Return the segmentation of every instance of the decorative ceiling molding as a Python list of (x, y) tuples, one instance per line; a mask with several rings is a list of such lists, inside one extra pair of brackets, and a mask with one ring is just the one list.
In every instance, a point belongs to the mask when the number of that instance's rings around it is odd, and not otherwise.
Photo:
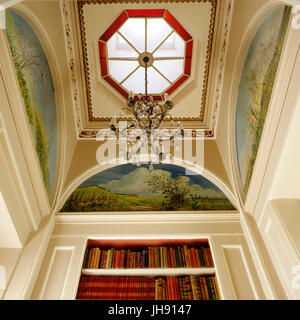
[(78, 84), (77, 77), (77, 70), (75, 54), (74, 45), (75, 42), (74, 37), (72, 30), (72, 24), (70, 12), (70, 1), (66, 0), (62, 0), (64, 1), (60, 1), (62, 12), (62, 16), (64, 28), (66, 43), (66, 49), (68, 60), (69, 70), (70, 68), (71, 85), (72, 97), (74, 105), (75, 118), (76, 124), (77, 134), (79, 135), (82, 128), (82, 124), (80, 112), (80, 107), (78, 98), (79, 94)]
[(229, 37), (229, 33), (231, 22), (232, 10), (233, 4), (232, 0), (228, 0), (226, 6), (226, 12), (224, 24), (223, 34), (221, 40), (221, 53), (219, 54), (219, 58), (217, 70), (218, 70), (217, 81), (217, 85), (215, 90), (214, 99), (212, 103), (213, 107), (212, 115), (211, 120), (210, 127), (215, 133), (216, 127), (217, 117), (220, 105), (220, 99), (222, 91), (223, 80), (224, 74), (226, 56), (228, 45), (227, 47)]
[[(206, 51), (206, 69), (204, 73), (203, 88), (201, 108), (199, 117), (184, 117), (178, 118), (174, 117), (176, 121), (183, 121), (193, 129), (203, 129), (205, 138), (214, 138), (217, 121), (217, 116), (220, 105), (220, 100), (222, 88), (225, 60), (232, 12), (233, 0), (225, 0), (220, 4), (223, 8), (219, 15), (220, 20), (216, 26), (215, 22), (218, 0), (197, 0), (197, 2), (208, 2), (212, 4), (211, 11), (211, 22), (209, 28), (209, 44)], [(74, 104), (75, 121), (79, 139), (95, 139), (99, 129), (106, 127), (111, 119), (110, 117), (94, 118), (89, 107), (91, 105), (90, 86), (86, 83), (86, 79), (81, 79), (84, 75), (89, 76), (88, 64), (84, 71), (84, 66), (79, 65), (84, 61), (87, 54), (86, 46), (81, 53), (81, 38), (85, 36), (85, 32), (84, 25), (78, 27), (78, 11), (82, 10), (83, 5), (98, 4), (110, 4), (110, 2), (105, 0), (90, 0), (76, 1), (60, 0), (62, 9), (64, 26), (66, 39), (66, 48), (69, 61), (69, 70), (72, 83), (71, 87)], [(130, 3), (156, 3), (156, 0), (129, 0)], [(81, 108), (88, 108), (89, 115), (93, 120), (89, 122)], [(222, 34), (218, 35), (217, 44), (214, 36), (214, 32), (217, 27)], [(206, 114), (205, 108), (205, 102), (210, 105), (211, 110)], [(211, 55), (213, 51), (216, 56), (212, 66)], [(179, 0), (164, 0), (164, 2), (182, 2)], [(116, 3), (128, 3), (124, 0), (116, 0)], [(216, 71), (211, 74), (211, 80), (209, 77), (211, 70)], [(209, 85), (211, 89), (209, 93), (208, 90)], [(122, 120), (129, 120), (126, 117)], [(197, 131), (193, 131), (195, 136)], [(208, 119), (205, 124), (205, 119)], [(212, 50), (213, 46), (216, 47)]]
[[(100, 4), (104, 5), (110, 2), (104, 0), (82, 0), (77, 2), (78, 6), (78, 13), (80, 29), (82, 49), (83, 55), (84, 69), (86, 89), (87, 100), (88, 114), (88, 121), (109, 121), (112, 119), (109, 117), (94, 117), (93, 112), (92, 100), (91, 93), (90, 74), (90, 70), (87, 51), (86, 30), (83, 11), (83, 5), (89, 5)], [(201, 102), (200, 113), (198, 117), (173, 117), (174, 121), (203, 121), (206, 103), (206, 101), (209, 78), (210, 65), (215, 24), (216, 9), (217, 5), (217, 0), (197, 0), (197, 2), (207, 2), (211, 3), (210, 21), (209, 26), (208, 38), (208, 42), (206, 50), (206, 57), (204, 73), (203, 78), (203, 84)], [(138, 0), (129, 0), (130, 3), (144, 3), (146, 2), (151, 3), (155, 3), (155, 0), (146, 0), (142, 1)], [(113, 3), (125, 3), (128, 1), (122, 0), (117, 0)], [(183, 0), (181, 1), (175, 1), (178, 2), (186, 2), (189, 0)], [(172, 0), (164, 0), (164, 2), (172, 2)], [(129, 120), (129, 118), (125, 118), (122, 120)]]

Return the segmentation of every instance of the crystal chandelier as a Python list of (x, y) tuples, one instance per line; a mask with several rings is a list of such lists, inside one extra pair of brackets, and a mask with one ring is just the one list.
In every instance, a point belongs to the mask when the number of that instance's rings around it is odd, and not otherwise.
[[(130, 92), (127, 102), (127, 107), (123, 108), (120, 114), (121, 119), (125, 114), (125, 110), (129, 111), (134, 117), (125, 128), (121, 128), (119, 124), (120, 118), (113, 116), (110, 125), (110, 129), (120, 137), (118, 138), (126, 138), (128, 150), (126, 155), (124, 155), (125, 159), (129, 160), (135, 157), (135, 153), (142, 147), (148, 146), (148, 150), (150, 149), (157, 157), (160, 163), (172, 154), (163, 152), (162, 142), (169, 140), (172, 146), (175, 138), (183, 135), (183, 128), (181, 122), (177, 122), (177, 129), (171, 131), (169, 130), (164, 130), (164, 120), (168, 119), (171, 125), (174, 125), (174, 120), (169, 112), (174, 106), (167, 93), (164, 94), (164, 103), (159, 103), (152, 98), (154, 97), (148, 94), (148, 85), (147, 70), (150, 57), (146, 55), (142, 57), (142, 62), (145, 69), (145, 95), (139, 94), (136, 100), (133, 92)], [(144, 134), (131, 134), (134, 130), (138, 130)], [(133, 145), (138, 141), (139, 143), (135, 150), (132, 150)], [(150, 159), (149, 170), (153, 169), (152, 161)], [(138, 160), (136, 165), (140, 166), (141, 164)]]

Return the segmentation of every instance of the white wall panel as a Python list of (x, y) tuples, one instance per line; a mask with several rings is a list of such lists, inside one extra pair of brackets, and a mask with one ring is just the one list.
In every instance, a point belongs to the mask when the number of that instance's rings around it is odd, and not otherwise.
[(247, 270), (247, 263), (244, 258), (242, 246), (223, 246), (223, 253), (225, 258), (225, 262), (232, 281), (232, 286), (234, 290), (236, 298), (239, 300), (249, 299), (253, 300), (255, 297), (251, 284)]
[[(299, 210), (296, 210), (299, 204), (299, 200), (292, 200), (283, 199), (279, 200), (274, 200), (269, 203), (264, 214), (264, 216), (261, 222), (261, 228), (263, 231), (263, 236), (272, 257), (279, 278), (289, 299), (300, 299), (300, 286), (299, 281), (300, 263), (299, 248), (297, 244), (299, 240), (299, 231), (295, 233), (295, 226), (297, 225)], [(294, 214), (296, 217), (292, 218)]]
[(265, 296), (247, 245), (244, 236), (234, 235), (213, 235), (210, 239), (212, 250), (217, 272), (217, 277), (222, 297), (226, 300), (239, 299), (247, 299), (251, 300), (256, 299), (265, 299)]
[(33, 299), (54, 300), (58, 300), (62, 299), (65, 300), (74, 299), (76, 296), (77, 288), (81, 270), (81, 266), (85, 247), (85, 237), (55, 238), (54, 236), (50, 241), (46, 255), (31, 298)]

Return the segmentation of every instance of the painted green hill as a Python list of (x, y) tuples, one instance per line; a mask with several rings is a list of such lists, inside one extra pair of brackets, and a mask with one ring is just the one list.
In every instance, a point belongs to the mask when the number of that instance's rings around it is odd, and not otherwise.
[(228, 199), (213, 199), (209, 198), (193, 199), (183, 208), (165, 208), (164, 205), (163, 197), (159, 196), (144, 196), (120, 194), (116, 194), (108, 191), (98, 186), (93, 185), (89, 186), (78, 187), (70, 196), (61, 210), (61, 212), (96, 212), (119, 211), (162, 211), (166, 210), (173, 211), (208, 210), (236, 210), (234, 208)]

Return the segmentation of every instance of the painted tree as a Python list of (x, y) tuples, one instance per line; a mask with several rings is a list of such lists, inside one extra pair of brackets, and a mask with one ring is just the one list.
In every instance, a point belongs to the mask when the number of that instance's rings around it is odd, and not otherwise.
[(160, 194), (163, 196), (163, 200), (162, 204), (164, 208), (168, 210), (173, 209), (178, 209), (183, 207), (188, 204), (189, 200), (191, 196), (191, 188), (188, 182), (190, 178), (179, 175), (174, 179), (169, 176), (170, 175), (164, 174), (159, 174), (161, 175), (156, 174), (151, 176), (147, 181), (147, 183), (150, 187), (153, 193)]

